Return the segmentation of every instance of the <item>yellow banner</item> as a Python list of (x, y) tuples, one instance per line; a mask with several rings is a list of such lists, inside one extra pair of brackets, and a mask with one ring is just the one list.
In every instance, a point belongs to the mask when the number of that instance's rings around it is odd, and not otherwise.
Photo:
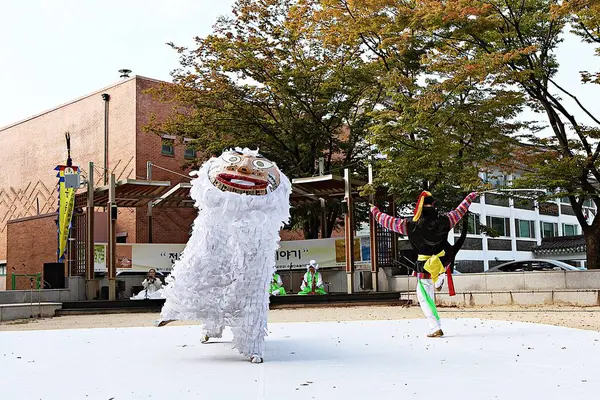
[[(68, 167), (59, 168), (59, 233), (59, 244), (58, 255), (59, 261), (63, 261), (66, 250), (73, 212), (75, 199), (75, 188), (66, 188), (64, 180), (65, 173), (65, 169), (71, 169)], [(69, 173), (73, 173), (72, 169), (71, 171), (66, 171)]]

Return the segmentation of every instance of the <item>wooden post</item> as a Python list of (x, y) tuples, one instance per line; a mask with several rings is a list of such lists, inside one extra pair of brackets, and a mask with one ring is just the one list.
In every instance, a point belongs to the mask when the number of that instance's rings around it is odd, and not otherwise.
[(116, 300), (116, 280), (115, 282), (116, 274), (116, 214), (117, 210), (115, 200), (115, 188), (116, 184), (115, 179), (115, 174), (111, 174), (109, 184), (109, 194), (107, 206), (108, 210), (108, 266), (109, 294), (109, 300)]
[(320, 198), (321, 214), (321, 238), (323, 239), (327, 237), (326, 235), (327, 229), (327, 215), (326, 204), (326, 200), (322, 198)]
[[(378, 273), (378, 252), (377, 229), (376, 222), (373, 215), (369, 211), (369, 220), (370, 242), (370, 255), (371, 263), (372, 285), (372, 289), (374, 292), (378, 292), (378, 283), (377, 279)], [(368, 168), (368, 183), (372, 185), (373, 183), (373, 172), (372, 165), (373, 164), (369, 163)], [(371, 204), (375, 204), (375, 195), (369, 195), (369, 201)]]
[(104, 174), (103, 172), (104, 180), (104, 185), (108, 185), (109, 151), (109, 107), (110, 95), (104, 92), (101, 96), (104, 102), (105, 107), (104, 108)]
[(90, 161), (89, 165), (87, 185), (87, 196), (86, 219), (86, 262), (85, 266), (86, 286), (86, 299), (91, 300), (95, 298), (97, 293), (97, 286), (94, 277), (94, 246), (95, 242), (94, 233), (95, 216), (94, 205), (94, 163)]
[(152, 243), (153, 241), (153, 208), (154, 204), (152, 200), (148, 203), (147, 216), (148, 225), (147, 223), (148, 229), (148, 243)]
[(344, 218), (345, 242), (346, 274), (347, 272), (347, 288), (348, 294), (353, 294), (354, 285), (354, 250), (353, 203), (350, 176), (350, 169), (346, 168), (344, 171), (345, 195), (345, 200), (347, 204), (347, 212)]

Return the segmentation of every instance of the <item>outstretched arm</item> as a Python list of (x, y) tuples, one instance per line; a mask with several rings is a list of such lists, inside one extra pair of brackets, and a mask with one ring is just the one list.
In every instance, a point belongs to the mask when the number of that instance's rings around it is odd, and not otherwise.
[(448, 213), (448, 217), (450, 222), (450, 228), (452, 229), (462, 218), (467, 212), (470, 206), (474, 199), (478, 196), (478, 192), (472, 192), (462, 201), (456, 209)]
[(375, 206), (371, 206), (371, 212), (378, 223), (383, 227), (389, 230), (405, 235), (407, 235), (407, 218), (396, 218), (382, 212)]

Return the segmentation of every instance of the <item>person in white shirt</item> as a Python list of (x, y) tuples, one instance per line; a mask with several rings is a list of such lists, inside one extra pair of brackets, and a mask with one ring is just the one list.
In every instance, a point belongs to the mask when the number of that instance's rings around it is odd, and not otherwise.
[(162, 281), (156, 275), (155, 269), (149, 269), (147, 277), (142, 283), (144, 289), (131, 299), (153, 299), (162, 297), (161, 292), (163, 285)]

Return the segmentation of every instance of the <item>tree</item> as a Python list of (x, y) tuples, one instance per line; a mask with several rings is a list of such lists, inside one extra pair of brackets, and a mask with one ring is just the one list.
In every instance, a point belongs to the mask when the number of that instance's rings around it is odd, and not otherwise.
[[(510, 161), (510, 147), (514, 146), (518, 131), (529, 124), (512, 121), (522, 109), (524, 101), (522, 94), (506, 88), (492, 88), (476, 77), (464, 73), (461, 80), (451, 68), (442, 68), (441, 64), (432, 63), (427, 57), (436, 44), (430, 37), (412, 28), (415, 11), (413, 2), (377, 0), (358, 1), (344, 0), (325, 0), (316, 22), (322, 32), (328, 32), (328, 42), (339, 44), (346, 40), (361, 42), (384, 89), (384, 101), (372, 113), (374, 124), (369, 139), (384, 157), (376, 162), (377, 179), (376, 184), (387, 187), (401, 207), (411, 207), (420, 191), (426, 189), (434, 192), (442, 209), (447, 211), (457, 205), (469, 191), (481, 186), (479, 174), (482, 170), (495, 168)], [(468, 219), (464, 218), (461, 236), (454, 246), (455, 253), (461, 248), (466, 238)]]
[[(343, 19), (363, 42), (380, 60), (385, 70), (396, 71), (398, 87), (392, 89), (394, 94), (411, 88), (415, 83), (414, 70), (407, 74), (407, 56), (415, 52), (427, 76), (442, 77), (429, 84), (417, 97), (430, 99), (441, 93), (440, 102), (445, 103), (447, 92), (467, 81), (477, 82), (478, 92), (489, 90), (487, 100), (509, 105), (515, 99), (514, 107), (518, 107), (518, 98), (535, 111), (545, 116), (550, 137), (539, 138), (535, 127), (529, 136), (527, 146), (509, 148), (512, 154), (519, 154), (511, 168), (523, 168), (522, 161), (527, 161), (525, 175), (520, 184), (545, 189), (553, 196), (567, 196), (586, 237), (588, 268), (600, 268), (600, 217), (588, 222), (582, 204), (590, 198), (600, 208), (599, 163), (600, 117), (587, 107), (572, 93), (558, 83), (555, 78), (559, 65), (555, 50), (569, 27), (586, 42), (598, 44), (600, 36), (599, 2), (590, 0), (399, 0), (323, 0), (330, 6), (322, 11)], [(570, 101), (593, 122), (592, 126), (585, 125), (575, 116)], [(598, 83), (598, 73), (587, 71), (582, 73), (583, 82)], [(400, 114), (415, 118), (403, 102)], [(499, 113), (500, 121), (507, 122), (508, 114)]]
[[(555, 51), (569, 22), (574, 22), (573, 29), (586, 41), (593, 42), (598, 32), (598, 7), (596, 2), (584, 1), (565, 2), (546, 0), (428, 1), (416, 2), (413, 26), (431, 37), (435, 44), (428, 55), (431, 62), (446, 70), (450, 67), (459, 78), (463, 73), (488, 82), (490, 86), (512, 87), (527, 96), (529, 106), (546, 117), (553, 137), (542, 140), (531, 138), (532, 142), (540, 144), (547, 150), (535, 153), (531, 171), (527, 172), (522, 183), (545, 189), (556, 196), (567, 196), (586, 237), (588, 268), (600, 268), (599, 248), (600, 232), (600, 217), (589, 223), (582, 207), (586, 198), (591, 198), (600, 208), (600, 193), (597, 183), (600, 178), (599, 162), (600, 148), (597, 140), (600, 136), (600, 120), (578, 98), (554, 80), (559, 67)], [(574, 114), (568, 103), (561, 96), (573, 100), (577, 107), (595, 123), (592, 127), (582, 124)]]
[[(260, 147), (261, 153), (276, 162), (290, 178), (312, 176), (318, 174), (318, 159), (323, 157), (326, 171), (338, 172), (345, 165), (358, 165), (365, 156), (366, 144), (364, 140), (371, 122), (368, 111), (376, 104), (378, 89), (358, 43), (349, 42), (341, 46), (328, 46), (316, 35), (303, 29), (303, 21), (311, 18), (312, 10), (298, 8), (294, 0), (238, 0), (233, 8), (232, 16), (220, 18), (214, 27), (214, 32), (204, 38), (196, 38), (196, 46), (190, 49), (170, 44), (181, 56), (181, 68), (173, 72), (174, 85), (166, 85), (156, 94), (181, 105), (166, 123), (156, 124), (150, 129), (195, 139), (193, 143), (201, 150), (210, 153), (219, 153), (225, 148), (239, 146)], [(316, 209), (312, 206), (300, 206), (293, 210), (293, 225), (304, 230), (306, 239), (319, 237), (318, 204)], [(323, 237), (329, 237), (340, 216), (340, 204), (333, 203), (328, 206), (328, 232), (322, 232)]]

